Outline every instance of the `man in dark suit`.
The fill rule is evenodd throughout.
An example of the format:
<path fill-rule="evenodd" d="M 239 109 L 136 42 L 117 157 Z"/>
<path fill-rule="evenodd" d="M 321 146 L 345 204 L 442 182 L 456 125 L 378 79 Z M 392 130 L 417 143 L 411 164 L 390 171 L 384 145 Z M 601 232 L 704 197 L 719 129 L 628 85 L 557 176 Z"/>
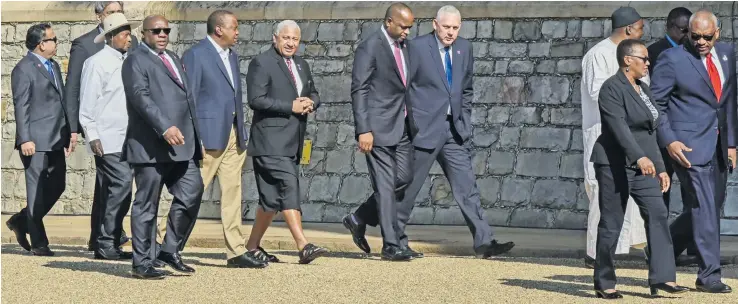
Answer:
<path fill-rule="evenodd" d="M 203 154 L 197 123 L 196 110 L 193 97 L 187 86 L 188 81 L 179 58 L 176 54 L 166 49 L 170 31 L 168 20 L 161 16 L 147 16 L 143 22 L 142 31 L 144 43 L 130 53 L 123 63 L 122 74 L 127 100 L 129 123 L 121 159 L 131 164 L 137 189 L 135 195 L 131 216 L 133 240 L 133 276 L 142 279 L 162 278 L 165 274 L 152 266 L 157 258 L 179 272 L 193 273 L 194 269 L 183 263 L 178 251 L 187 233 L 196 220 L 203 192 L 203 184 L 198 164 Z M 174 198 L 168 214 L 167 232 L 158 256 L 155 244 L 156 221 L 161 191 L 165 184 Z"/>
<path fill-rule="evenodd" d="M 90 57 L 104 48 L 106 42 L 95 43 L 94 38 L 103 32 L 103 22 L 106 17 L 115 13 L 124 13 L 123 1 L 98 1 L 94 3 L 94 9 L 99 25 L 87 33 L 73 40 L 71 48 L 65 87 L 65 102 L 68 106 L 70 117 L 70 126 L 73 133 L 78 132 L 84 136 L 84 132 L 78 122 L 80 103 L 80 98 L 81 78 L 84 62 Z M 94 194 L 91 213 L 91 228 L 90 237 L 88 243 L 88 251 L 94 251 L 97 247 L 96 240 L 99 236 L 105 211 L 101 208 L 100 197 L 100 188 L 104 178 L 100 171 L 96 171 L 96 178 Z M 131 35 L 131 45 L 129 52 L 133 50 L 139 44 L 138 40 L 135 36 Z M 121 233 L 120 244 L 126 244 L 129 240 L 124 230 Z M 73 149 L 76 144 L 76 134 L 71 143 Z"/>
<path fill-rule="evenodd" d="M 220 203 L 221 209 L 221 218 L 227 251 L 227 267 L 263 267 L 263 263 L 245 250 L 244 235 L 241 229 L 242 219 L 242 170 L 246 157 L 246 133 L 244 127 L 244 118 L 238 56 L 232 48 L 237 43 L 238 33 L 238 21 L 233 13 L 223 10 L 217 10 L 210 15 L 207 21 L 207 37 L 184 53 L 183 60 L 189 83 L 189 89 L 192 93 L 197 107 L 198 121 L 206 151 L 201 170 L 202 178 L 206 188 L 210 185 L 215 176 L 219 176 L 221 195 Z M 163 217 L 159 227 L 159 234 L 163 237 L 165 230 L 166 217 Z"/>
<path fill-rule="evenodd" d="M 295 55 L 299 47 L 301 32 L 297 23 L 291 20 L 285 20 L 278 24 L 273 36 L 273 48 L 253 58 L 249 65 L 247 76 L 247 93 L 248 103 L 253 112 L 251 132 L 248 150 L 253 159 L 254 172 L 260 199 L 251 233 L 246 248 L 250 254 L 259 258 L 266 264 L 274 258 L 266 253 L 259 245 L 266 230 L 277 212 L 282 212 L 285 220 L 297 246 L 300 264 L 306 264 L 327 253 L 326 249 L 307 242 L 302 229 L 301 216 L 298 164 L 303 148 L 302 144 L 306 134 L 307 116 L 320 106 L 320 98 L 315 86 L 308 63 L 300 57 Z"/>
<path fill-rule="evenodd" d="M 675 163 L 674 169 L 681 183 L 685 184 L 687 190 L 683 198 L 684 210 L 671 226 L 671 233 L 676 252 L 681 252 L 690 237 L 695 242 L 700 260 L 696 284 L 699 291 L 721 293 L 731 292 L 731 288 L 721 282 L 719 217 L 726 195 L 727 173 L 729 166 L 735 166 L 736 158 L 735 148 L 738 143 L 738 117 L 736 101 L 736 59 L 732 44 L 717 43 L 720 33 L 715 15 L 708 11 L 701 10 L 690 16 L 688 42 L 682 46 L 669 49 L 661 54 L 652 78 L 652 92 L 662 114 L 658 135 L 660 146 L 667 149 L 668 153 Z"/>
<path fill-rule="evenodd" d="M 366 154 L 367 162 L 374 192 L 372 196 L 353 213 L 343 218 L 344 225 L 352 234 L 354 241 L 359 248 L 368 253 L 370 249 L 365 237 L 366 225 L 380 225 L 383 238 L 382 258 L 387 260 L 402 261 L 411 259 L 415 252 L 402 248 L 399 238 L 398 222 L 396 205 L 403 200 L 405 189 L 412 179 L 411 165 L 412 157 L 411 133 L 415 127 L 412 121 L 411 108 L 405 101 L 407 67 L 409 59 L 404 43 L 415 19 L 410 8 L 402 3 L 394 3 L 387 9 L 384 21 L 384 26 L 361 42 L 355 52 L 352 74 L 351 94 L 356 134 L 360 151 Z"/>
<path fill-rule="evenodd" d="M 434 31 L 409 42 L 408 52 L 411 59 L 407 97 L 413 108 L 413 117 L 419 131 L 413 139 L 414 150 L 413 171 L 414 175 L 402 202 L 398 207 L 400 241 L 403 248 L 408 248 L 408 239 L 405 230 L 417 196 L 429 173 L 431 167 L 435 161 L 439 162 L 450 184 L 454 196 L 473 236 L 475 254 L 480 258 L 486 258 L 509 251 L 515 245 L 511 242 L 498 244 L 493 238 L 493 233 L 482 208 L 471 162 L 470 139 L 472 134 L 471 117 L 473 97 L 473 52 L 471 42 L 458 36 L 461 25 L 460 12 L 454 7 L 449 5 L 439 9 L 433 23 Z"/>
<path fill-rule="evenodd" d="M 693 12 L 683 7 L 677 7 L 668 13 L 666 25 L 666 36 L 648 47 L 648 56 L 653 61 L 649 67 L 649 74 L 652 75 L 660 54 L 667 49 L 682 45 L 688 31 L 689 18 Z M 677 266 L 682 266 L 697 265 L 696 249 L 692 241 L 688 241 L 686 256 L 682 256 L 680 252 L 675 252 Z M 666 174 L 672 179 L 674 172 L 671 159 L 665 148 L 661 152 L 666 170 Z M 669 209 L 671 196 L 671 186 L 663 195 L 663 201 Z M 681 183 L 680 188 L 683 198 L 685 195 L 686 190 Z"/>
<path fill-rule="evenodd" d="M 15 234 L 19 244 L 34 255 L 43 256 L 52 256 L 53 252 L 48 248 L 49 244 L 42 219 L 51 209 L 65 190 L 66 158 L 71 152 L 70 140 L 72 137 L 70 129 L 70 119 L 66 105 L 63 101 L 63 92 L 64 88 L 58 63 L 51 58 L 56 55 L 58 39 L 49 24 L 35 24 L 28 29 L 25 44 L 29 51 L 11 72 L 11 81 L 16 123 L 16 133 L 15 148 L 20 150 L 20 156 L 24 167 L 27 198 L 27 207 L 11 217 L 6 224 Z M 30 234 L 30 245 L 25 235 Z"/>

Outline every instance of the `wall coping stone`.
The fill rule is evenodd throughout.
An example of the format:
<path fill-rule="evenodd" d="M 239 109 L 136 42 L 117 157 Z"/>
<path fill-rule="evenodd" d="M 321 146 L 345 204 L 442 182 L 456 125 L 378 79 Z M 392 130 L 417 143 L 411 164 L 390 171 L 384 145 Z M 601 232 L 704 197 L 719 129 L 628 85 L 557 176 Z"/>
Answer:
<path fill-rule="evenodd" d="M 246 1 L 240 2 L 218 1 L 214 2 L 198 1 L 187 2 L 169 1 L 124 1 L 127 18 L 131 20 L 141 20 L 147 15 L 162 14 L 172 21 L 205 21 L 210 13 L 218 9 L 228 9 L 235 13 L 240 21 L 285 19 L 308 20 L 383 19 L 386 7 L 393 2 L 332 1 L 310 2 L 272 1 Z M 499 2 L 484 1 L 474 2 L 430 2 L 408 2 L 418 19 L 433 18 L 438 8 L 447 4 L 455 5 L 460 11 L 463 19 L 490 18 L 609 18 L 615 9 L 628 4 L 624 2 L 539 2 L 535 1 Z M 3 23 L 12 23 L 46 21 L 51 22 L 96 21 L 93 11 L 93 2 L 49 1 L 42 1 L 30 3 L 24 1 L 3 3 L 1 15 Z M 678 5 L 694 10 L 704 7 L 720 15 L 732 12 L 734 2 L 703 1 L 672 2 L 629 2 L 645 18 L 653 17 L 665 18 L 669 11 Z"/>

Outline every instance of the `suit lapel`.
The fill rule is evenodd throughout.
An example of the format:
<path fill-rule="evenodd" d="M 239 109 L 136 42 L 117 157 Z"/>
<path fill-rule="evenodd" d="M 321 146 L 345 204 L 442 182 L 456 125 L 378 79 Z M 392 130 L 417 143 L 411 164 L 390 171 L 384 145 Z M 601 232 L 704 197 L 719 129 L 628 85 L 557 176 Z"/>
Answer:
<path fill-rule="evenodd" d="M 382 30 L 380 28 L 379 33 L 380 34 L 376 37 L 380 40 L 380 45 L 384 46 L 382 48 L 390 59 L 390 63 L 391 63 L 400 83 L 402 83 L 402 77 L 399 70 L 395 60 L 393 49 L 390 47 L 389 42 L 386 36 Z"/>
<path fill-rule="evenodd" d="M 148 58 L 156 65 L 160 68 L 163 69 L 164 73 L 181 88 L 184 89 L 184 88 L 183 84 L 176 80 L 175 75 L 172 75 L 164 64 L 161 58 L 151 52 L 148 47 L 142 47 L 140 51 L 145 52 L 147 58 Z"/>
<path fill-rule="evenodd" d="M 289 69 L 286 64 L 285 59 L 278 53 L 276 49 L 273 49 L 274 52 L 273 57 L 274 59 L 289 81 L 296 94 L 299 96 L 299 92 L 297 92 L 296 84 L 295 83 L 292 79 Z M 293 57 L 292 61 L 293 59 L 294 61 L 294 55 Z"/>
<path fill-rule="evenodd" d="M 701 60 L 701 56 L 697 55 L 696 56 L 691 52 L 687 48 L 687 53 L 686 57 L 687 57 L 689 61 L 697 71 L 705 82 L 712 93 L 715 97 L 715 92 L 710 80 L 706 69 L 704 65 Z"/>
<path fill-rule="evenodd" d="M 618 71 L 618 77 L 623 84 L 625 86 L 631 97 L 635 102 L 646 114 L 649 118 L 649 122 L 653 128 L 652 122 L 653 118 L 650 110 L 640 96 L 633 86 L 627 78 L 624 73 Z M 641 85 L 641 90 L 644 90 L 642 86 Z"/>
<path fill-rule="evenodd" d="M 231 83 L 232 90 L 234 87 L 233 83 L 232 85 L 228 74 L 227 69 L 224 65 L 221 59 L 220 55 L 215 47 L 211 41 L 207 38 L 202 41 L 207 44 L 207 48 L 212 54 L 216 59 L 217 57 L 216 63 L 219 69 L 228 82 L 230 85 Z M 229 63 L 230 65 L 231 58 L 229 54 Z"/>
<path fill-rule="evenodd" d="M 36 56 L 32 54 L 28 54 L 28 56 L 31 56 L 34 63 L 34 65 L 39 72 L 48 80 L 57 91 L 59 94 L 61 90 L 57 87 L 55 80 L 51 78 L 51 76 L 46 68 L 46 67 Z M 58 78 L 59 73 L 53 67 L 54 67 L 53 60 L 52 62 L 52 68 L 54 71 L 55 77 Z"/>
<path fill-rule="evenodd" d="M 186 90 L 187 86 L 186 82 L 184 78 L 186 76 L 183 70 L 182 69 L 182 64 L 178 59 L 174 53 L 167 50 L 164 51 L 171 57 L 173 62 L 175 63 L 174 66 L 180 76 L 180 80 L 178 83 L 182 88 Z M 173 80 L 174 79 L 174 75 L 172 75 Z M 163 66 L 163 61 L 162 64 Z M 167 71 L 168 73 L 168 68 Z"/>
<path fill-rule="evenodd" d="M 438 44 L 433 33 L 427 35 L 428 39 L 429 50 L 432 58 L 438 71 L 438 76 L 441 77 L 441 80 L 444 84 L 447 91 L 451 92 L 447 79 L 446 80 L 445 68 L 443 64 L 443 61 L 440 55 L 440 51 L 438 47 Z"/>
<path fill-rule="evenodd" d="M 452 54 L 451 53 L 452 59 L 452 78 L 451 91 L 455 88 L 460 88 L 459 84 L 463 81 L 463 66 L 466 50 L 459 48 L 459 44 L 454 43 L 453 47 L 451 48 Z M 457 84 L 455 87 L 452 85 Z"/>

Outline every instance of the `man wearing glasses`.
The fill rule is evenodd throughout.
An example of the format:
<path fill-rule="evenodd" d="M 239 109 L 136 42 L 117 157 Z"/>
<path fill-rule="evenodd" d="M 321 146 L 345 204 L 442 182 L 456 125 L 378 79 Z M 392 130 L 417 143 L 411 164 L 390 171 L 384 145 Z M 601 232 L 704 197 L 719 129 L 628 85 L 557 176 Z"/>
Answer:
<path fill-rule="evenodd" d="M 674 169 L 680 181 L 688 191 L 683 194 L 684 212 L 671 224 L 671 234 L 675 252 L 681 252 L 692 239 L 698 251 L 699 265 L 696 287 L 700 291 L 714 293 L 730 293 L 732 288 L 721 282 L 720 249 L 720 214 L 726 195 L 727 174 L 736 164 L 736 145 L 738 141 L 738 121 L 736 87 L 736 57 L 732 45 L 725 43 L 717 43 L 720 33 L 716 16 L 709 11 L 701 10 L 690 16 L 688 38 L 683 46 L 669 49 L 663 52 L 654 70 L 652 90 L 653 98 L 659 106 L 661 114 L 658 136 L 660 147 L 666 148 L 674 164 Z"/>
<path fill-rule="evenodd" d="M 27 207 L 11 217 L 6 224 L 14 232 L 20 246 L 37 256 L 51 256 L 55 254 L 48 248 L 49 243 L 42 219 L 51 209 L 65 190 L 66 158 L 71 152 L 70 139 L 72 139 L 71 120 L 65 105 L 62 101 L 64 88 L 58 63 L 52 59 L 57 50 L 57 37 L 49 24 L 36 24 L 28 29 L 25 44 L 29 51 L 25 57 L 16 65 L 11 74 L 11 83 L 16 123 L 16 133 L 15 148 L 20 150 L 20 157 L 24 167 L 27 198 Z M 30 234 L 30 245 L 25 235 Z"/>
<path fill-rule="evenodd" d="M 100 24 L 89 32 L 79 37 L 72 41 L 65 88 L 65 104 L 68 106 L 70 118 L 70 125 L 73 135 L 71 146 L 73 151 L 77 141 L 76 135 L 77 131 L 85 137 L 83 130 L 78 124 L 78 116 L 80 105 L 80 96 L 81 78 L 84 62 L 90 57 L 103 49 L 106 43 L 102 41 L 98 43 L 94 42 L 95 37 L 103 32 L 103 22 L 107 16 L 116 13 L 123 13 L 123 1 L 99 1 L 94 3 L 94 11 Z M 102 186 L 103 177 L 99 169 L 97 170 L 91 214 L 91 231 L 88 243 L 88 251 L 95 251 L 97 248 L 97 239 L 101 231 L 104 209 L 101 205 L 100 189 Z M 125 231 L 122 230 L 119 244 L 126 244 L 129 240 Z M 131 45 L 129 52 L 135 48 L 139 43 L 137 38 L 131 34 Z"/>
<path fill-rule="evenodd" d="M 166 50 L 171 30 L 167 18 L 156 15 L 144 18 L 142 31 L 144 43 L 130 53 L 123 63 L 122 74 L 124 88 L 126 93 L 129 122 L 121 159 L 131 164 L 137 188 L 132 208 L 131 221 L 133 240 L 133 276 L 142 279 L 159 279 L 166 275 L 153 267 L 156 259 L 165 263 L 176 271 L 188 274 L 195 273 L 194 269 L 183 263 L 178 251 L 185 241 L 185 237 L 196 221 L 204 188 L 198 165 L 204 154 L 197 125 L 196 108 L 180 58 L 173 52 Z M 165 185 L 174 198 L 168 213 L 167 227 L 160 253 L 156 254 L 155 237 L 157 213 L 162 189 Z"/>

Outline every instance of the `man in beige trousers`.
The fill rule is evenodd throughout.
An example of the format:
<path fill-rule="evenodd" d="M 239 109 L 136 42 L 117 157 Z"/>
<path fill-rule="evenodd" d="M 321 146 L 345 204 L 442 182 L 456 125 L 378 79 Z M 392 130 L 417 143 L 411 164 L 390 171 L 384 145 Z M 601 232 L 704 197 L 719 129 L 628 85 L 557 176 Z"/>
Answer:
<path fill-rule="evenodd" d="M 207 37 L 185 52 L 183 56 L 184 69 L 188 79 L 188 90 L 193 93 L 196 106 L 201 138 L 206 151 L 201 166 L 201 173 L 204 186 L 208 187 L 217 174 L 221 191 L 221 218 L 227 253 L 227 266 L 241 268 L 261 268 L 266 266 L 261 255 L 265 255 L 269 259 L 277 259 L 261 250 L 250 252 L 246 251 L 244 234 L 241 229 L 242 219 L 242 170 L 246 157 L 246 137 L 242 99 L 241 79 L 237 54 L 231 48 L 236 44 L 238 36 L 238 21 L 233 13 L 223 10 L 212 12 L 207 21 Z M 158 224 L 159 237 L 163 237 L 165 233 L 167 217 Z M 181 251 L 193 227 L 191 227 L 180 247 Z"/>

